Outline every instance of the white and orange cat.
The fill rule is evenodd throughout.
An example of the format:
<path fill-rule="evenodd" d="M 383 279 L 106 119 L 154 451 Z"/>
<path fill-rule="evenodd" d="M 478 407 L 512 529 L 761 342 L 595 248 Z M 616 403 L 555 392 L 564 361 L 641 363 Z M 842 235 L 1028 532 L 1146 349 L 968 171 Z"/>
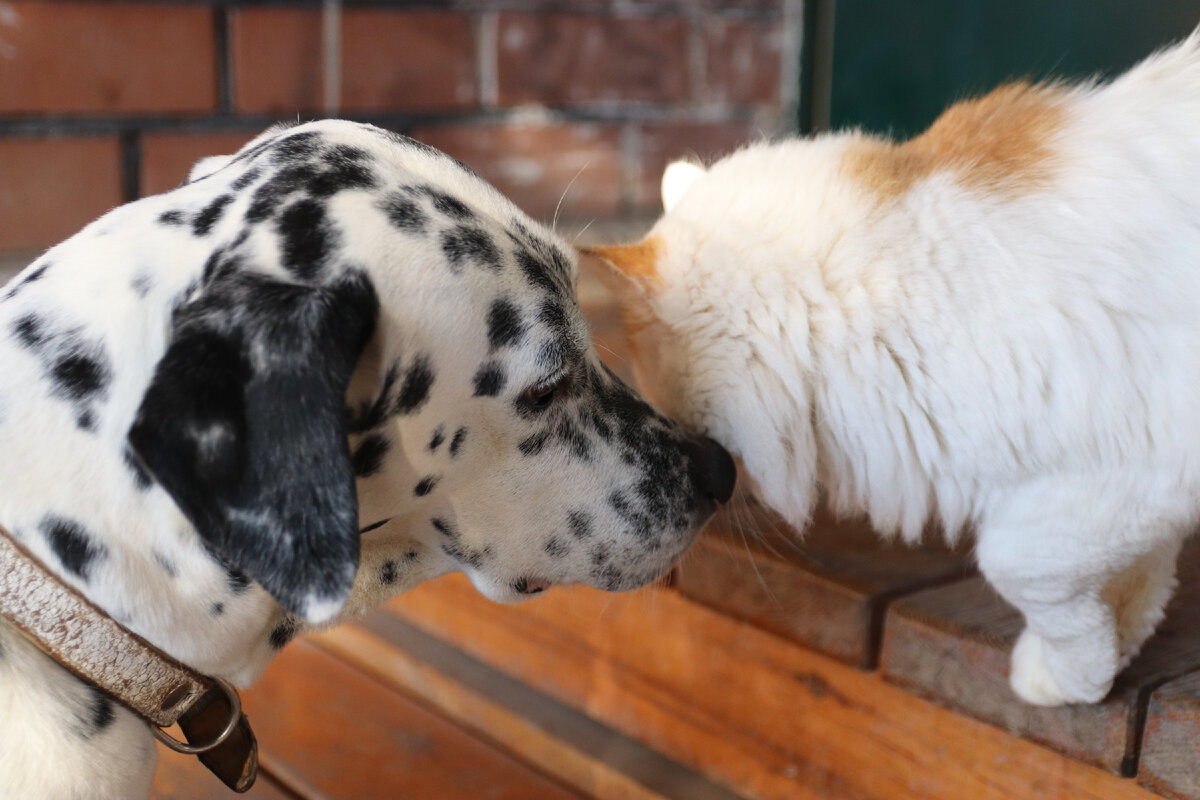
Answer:
<path fill-rule="evenodd" d="M 1182 540 L 1200 522 L 1200 31 L 1108 83 L 1073 86 L 1016 84 L 951 107 L 923 134 L 901 145 L 853 131 L 746 147 L 707 168 L 674 163 L 663 177 L 665 214 L 637 244 L 595 248 L 614 268 L 608 278 L 621 297 L 639 378 L 661 407 L 739 455 L 761 498 L 802 529 L 822 486 L 835 513 L 867 513 L 876 527 L 915 540 L 933 519 L 951 535 L 973 527 L 979 566 L 994 587 L 1023 613 L 1027 624 L 1012 653 L 1011 684 L 1020 698 L 1042 705 L 1099 701 L 1159 622 L 1175 584 L 1175 562 Z"/>

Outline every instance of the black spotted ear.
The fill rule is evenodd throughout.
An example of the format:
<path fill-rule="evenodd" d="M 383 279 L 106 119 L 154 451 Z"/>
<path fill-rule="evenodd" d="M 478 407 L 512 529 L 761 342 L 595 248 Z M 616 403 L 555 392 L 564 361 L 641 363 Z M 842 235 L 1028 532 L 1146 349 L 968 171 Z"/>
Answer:
<path fill-rule="evenodd" d="M 325 621 L 340 610 L 354 581 L 359 554 L 356 490 L 344 424 L 344 396 L 356 362 L 374 330 L 379 300 L 363 274 L 350 271 L 335 282 L 317 287 L 291 284 L 260 275 L 236 273 L 218 277 L 194 299 L 175 311 L 171 342 L 156 369 L 128 438 L 140 461 L 171 496 L 215 554 L 260 583 L 285 608 L 311 622 Z"/>

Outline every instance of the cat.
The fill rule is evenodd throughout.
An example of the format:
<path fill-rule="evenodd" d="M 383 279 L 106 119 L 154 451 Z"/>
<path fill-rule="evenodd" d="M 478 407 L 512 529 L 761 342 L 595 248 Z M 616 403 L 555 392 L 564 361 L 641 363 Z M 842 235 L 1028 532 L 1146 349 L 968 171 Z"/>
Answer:
<path fill-rule="evenodd" d="M 592 248 L 622 308 L 635 374 L 657 405 L 738 455 L 760 498 L 802 530 L 821 490 L 836 514 L 867 514 L 876 528 L 915 541 L 929 521 L 939 522 L 950 538 L 970 528 L 981 573 L 1026 619 L 1011 656 L 1010 685 L 1025 702 L 1046 705 L 1100 701 L 1158 624 L 1175 585 L 1175 562 L 1182 540 L 1200 521 L 1200 30 L 1109 82 L 1013 84 L 949 107 L 926 132 L 902 144 L 850 130 L 798 140 L 750 144 L 708 167 L 677 161 L 663 175 L 664 214 L 641 242 Z"/>

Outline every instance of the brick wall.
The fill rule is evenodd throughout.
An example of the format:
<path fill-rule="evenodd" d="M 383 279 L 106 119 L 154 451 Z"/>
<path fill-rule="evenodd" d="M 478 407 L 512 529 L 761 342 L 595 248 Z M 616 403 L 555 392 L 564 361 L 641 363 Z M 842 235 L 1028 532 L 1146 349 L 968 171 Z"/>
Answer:
<path fill-rule="evenodd" d="M 560 202 L 563 220 L 652 213 L 657 205 L 657 181 L 666 160 L 685 153 L 711 158 L 740 142 L 793 129 L 798 79 L 801 0 L 558 0 L 348 1 L 330 18 L 318 2 L 220 0 L 216 2 L 0 1 L 0 252 L 31 251 L 50 245 L 117 203 L 173 187 L 198 156 L 231 151 L 276 120 L 334 115 L 371 121 L 427 141 L 471 165 L 535 216 L 549 218 Z M 326 60 L 335 67 L 336 85 L 326 86 Z"/>

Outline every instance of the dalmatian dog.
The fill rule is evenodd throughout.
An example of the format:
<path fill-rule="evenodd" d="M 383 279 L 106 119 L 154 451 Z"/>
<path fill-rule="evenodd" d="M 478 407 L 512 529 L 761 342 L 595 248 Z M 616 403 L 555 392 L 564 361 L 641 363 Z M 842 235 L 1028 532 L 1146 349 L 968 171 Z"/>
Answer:
<path fill-rule="evenodd" d="M 672 564 L 734 485 L 734 463 L 715 442 L 686 432 L 654 410 L 601 365 L 574 297 L 575 253 L 460 163 L 415 141 L 369 125 L 324 121 L 268 131 L 233 156 L 202 160 L 182 187 L 117 208 L 37 259 L 0 294 L 0 524 L 43 563 L 119 622 L 186 665 L 245 687 L 281 647 L 299 632 L 347 618 L 426 579 L 460 570 L 490 599 L 512 602 L 561 583 L 624 591 L 651 582 Z M 0 622 L 0 796 L 27 798 L 130 798 L 148 795 L 156 751 L 146 723 L 36 650 L 6 624 Z"/>

